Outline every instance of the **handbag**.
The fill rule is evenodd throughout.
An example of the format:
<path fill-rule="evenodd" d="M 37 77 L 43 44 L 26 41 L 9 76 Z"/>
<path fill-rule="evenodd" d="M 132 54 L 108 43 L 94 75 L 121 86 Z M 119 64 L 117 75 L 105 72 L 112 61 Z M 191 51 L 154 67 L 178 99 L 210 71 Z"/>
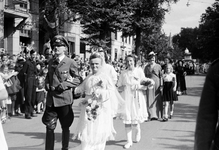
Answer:
<path fill-rule="evenodd" d="M 0 92 L 0 101 L 4 100 L 8 98 L 8 93 L 5 87 L 1 89 Z"/>
<path fill-rule="evenodd" d="M 12 86 L 7 87 L 6 85 L 6 89 L 9 95 L 12 95 L 18 93 L 20 90 L 21 89 L 20 82 L 17 76 L 13 76 L 8 80 L 10 80 L 12 84 L 10 85 Z"/>

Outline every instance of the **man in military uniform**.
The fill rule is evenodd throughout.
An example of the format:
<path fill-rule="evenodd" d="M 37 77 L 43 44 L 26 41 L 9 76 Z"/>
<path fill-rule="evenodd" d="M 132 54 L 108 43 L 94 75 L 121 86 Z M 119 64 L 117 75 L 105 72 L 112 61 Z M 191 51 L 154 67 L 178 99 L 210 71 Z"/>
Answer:
<path fill-rule="evenodd" d="M 72 125 L 74 118 L 72 107 L 73 102 L 72 89 L 80 84 L 82 80 L 79 80 L 78 75 L 77 64 L 72 59 L 68 58 L 65 54 L 68 50 L 68 42 L 62 35 L 58 35 L 53 38 L 52 43 L 52 47 L 55 54 L 55 57 L 51 59 L 48 63 L 48 71 L 45 83 L 46 89 L 48 91 L 47 95 L 46 104 L 46 108 L 43 116 L 42 121 L 46 126 L 46 139 L 45 150 L 54 150 L 54 131 L 56 127 L 57 121 L 59 119 L 61 125 L 62 131 L 62 150 L 68 150 L 70 132 L 69 127 Z"/>
<path fill-rule="evenodd" d="M 28 59 L 26 61 L 23 68 L 23 72 L 25 80 L 24 84 L 25 102 L 25 118 L 27 119 L 31 119 L 31 117 L 36 117 L 36 114 L 32 113 L 34 112 L 35 99 L 36 95 L 36 72 L 37 74 L 36 65 L 36 58 L 37 52 L 33 50 L 31 50 L 30 53 L 30 58 L 26 58 Z"/>
<path fill-rule="evenodd" d="M 197 121 L 195 135 L 195 150 L 208 150 L 212 149 L 213 150 L 219 150 L 219 135 L 218 120 L 219 100 L 219 60 L 218 60 L 213 63 L 208 71 L 205 81 L 200 101 L 198 113 L 197 117 Z"/>

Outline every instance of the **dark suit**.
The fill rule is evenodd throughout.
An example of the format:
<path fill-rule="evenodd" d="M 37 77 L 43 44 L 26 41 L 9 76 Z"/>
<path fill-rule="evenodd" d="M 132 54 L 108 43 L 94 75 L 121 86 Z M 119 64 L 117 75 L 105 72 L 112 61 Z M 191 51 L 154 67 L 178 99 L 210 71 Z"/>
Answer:
<path fill-rule="evenodd" d="M 46 150 L 53 150 L 54 148 L 54 130 L 56 127 L 57 118 L 58 120 L 59 118 L 62 129 L 62 150 L 66 150 L 68 149 L 69 137 L 70 131 L 69 133 L 69 128 L 74 120 L 74 116 L 72 108 L 73 99 L 72 92 L 72 88 L 77 86 L 80 83 L 77 77 L 78 72 L 76 63 L 71 59 L 65 56 L 63 60 L 59 63 L 58 64 L 55 58 L 50 60 L 49 62 L 48 69 L 48 73 L 46 79 L 46 88 L 48 92 L 47 94 L 46 107 L 42 120 L 43 122 L 47 127 L 46 146 Z M 76 78 L 72 81 L 74 82 L 67 81 L 67 80 L 69 76 Z"/>
<path fill-rule="evenodd" d="M 197 117 L 197 121 L 195 135 L 195 150 L 211 150 L 209 149 L 215 150 L 219 150 L 219 133 L 218 120 L 219 100 L 219 60 L 217 60 L 217 61 L 213 63 L 208 71 L 205 82 L 200 101 L 198 113 Z"/>
<path fill-rule="evenodd" d="M 25 63 L 23 68 L 23 72 L 25 77 L 24 89 L 25 97 L 25 116 L 29 117 L 33 114 L 35 102 L 36 90 L 36 62 L 31 60 L 32 59 L 28 59 Z"/>

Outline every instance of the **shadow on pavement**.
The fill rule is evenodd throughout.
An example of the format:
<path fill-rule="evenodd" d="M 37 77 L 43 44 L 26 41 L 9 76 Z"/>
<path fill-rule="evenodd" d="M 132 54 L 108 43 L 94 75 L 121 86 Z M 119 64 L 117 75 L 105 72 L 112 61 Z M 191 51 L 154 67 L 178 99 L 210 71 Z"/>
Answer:
<path fill-rule="evenodd" d="M 190 96 L 196 96 L 200 97 L 202 92 L 203 87 L 188 87 L 187 90 L 187 95 Z"/>
<path fill-rule="evenodd" d="M 198 110 L 198 106 L 190 105 L 189 104 L 175 103 L 175 111 L 174 111 L 175 113 L 172 118 L 173 118 L 174 119 L 171 119 L 172 121 L 181 122 L 195 122 L 196 120 Z M 176 120 L 174 120 L 175 117 L 176 118 L 178 119 Z M 177 112 L 176 110 L 177 108 Z"/>
<path fill-rule="evenodd" d="M 119 141 L 107 141 L 106 145 L 114 145 L 123 147 L 125 141 L 126 143 L 126 140 L 121 140 Z M 120 144 L 121 143 L 123 144 Z"/>
<path fill-rule="evenodd" d="M 193 148 L 193 146 L 183 145 L 184 144 L 180 145 L 175 145 L 165 144 L 161 144 L 165 147 L 167 147 L 164 149 L 168 150 L 172 150 L 170 149 L 175 150 L 192 150 Z"/>
<path fill-rule="evenodd" d="M 29 137 L 33 139 L 45 139 L 46 135 L 46 133 L 38 132 L 27 132 L 29 133 L 25 132 L 9 132 L 7 133 L 18 135 L 23 135 L 27 137 Z M 56 133 L 55 131 L 55 143 L 63 141 L 62 140 L 62 134 L 60 133 Z"/>

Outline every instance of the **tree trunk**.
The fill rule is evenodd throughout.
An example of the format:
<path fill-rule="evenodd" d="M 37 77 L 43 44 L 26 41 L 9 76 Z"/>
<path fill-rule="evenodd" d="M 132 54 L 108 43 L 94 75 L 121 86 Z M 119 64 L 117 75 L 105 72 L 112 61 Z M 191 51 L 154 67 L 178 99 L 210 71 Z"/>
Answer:
<path fill-rule="evenodd" d="M 138 26 L 136 30 L 136 35 L 135 48 L 135 53 L 139 58 L 140 54 L 140 50 L 141 38 L 141 30 Z"/>

